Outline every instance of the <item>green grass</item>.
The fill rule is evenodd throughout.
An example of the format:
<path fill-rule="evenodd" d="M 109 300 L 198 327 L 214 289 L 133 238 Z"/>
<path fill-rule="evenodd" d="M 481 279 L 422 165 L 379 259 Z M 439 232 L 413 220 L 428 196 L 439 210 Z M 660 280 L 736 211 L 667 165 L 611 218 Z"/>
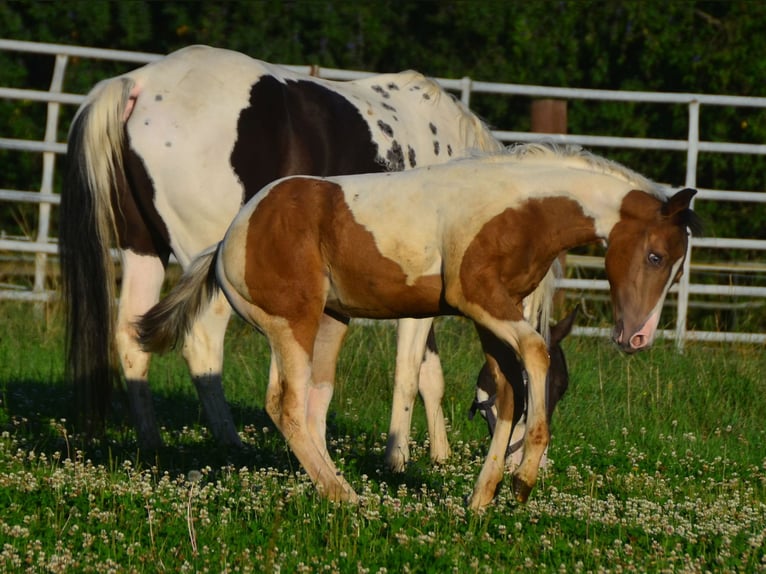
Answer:
<path fill-rule="evenodd" d="M 436 467 L 429 463 L 422 407 L 416 409 L 411 466 L 400 476 L 386 471 L 383 462 L 393 379 L 395 332 L 389 325 L 353 326 L 341 357 L 328 431 L 331 453 L 363 500 L 359 506 L 337 505 L 320 499 L 262 409 L 269 356 L 264 339 L 236 320 L 230 327 L 225 366 L 226 391 L 246 447 L 240 451 L 224 451 L 211 442 L 183 364 L 178 354 L 155 358 L 151 374 L 157 408 L 167 446 L 157 453 L 138 452 L 132 432 L 118 408 L 105 441 L 86 446 L 71 426 L 71 393 L 62 379 L 62 326 L 57 312 L 36 317 L 30 305 L 1 303 L 0 332 L 0 571 L 23 572 L 205 572 L 473 572 L 766 571 L 766 354 L 761 346 L 689 344 L 682 355 L 670 343 L 660 342 L 651 351 L 632 357 L 622 355 L 606 340 L 573 337 L 564 342 L 571 373 L 570 390 L 556 412 L 552 427 L 551 462 L 525 506 L 514 503 L 506 480 L 494 505 L 480 514 L 465 510 L 464 499 L 471 491 L 488 444 L 484 422 L 466 419 L 481 356 L 472 326 L 462 319 L 440 320 L 436 329 L 448 384 L 445 405 L 453 454 L 449 463 Z"/>

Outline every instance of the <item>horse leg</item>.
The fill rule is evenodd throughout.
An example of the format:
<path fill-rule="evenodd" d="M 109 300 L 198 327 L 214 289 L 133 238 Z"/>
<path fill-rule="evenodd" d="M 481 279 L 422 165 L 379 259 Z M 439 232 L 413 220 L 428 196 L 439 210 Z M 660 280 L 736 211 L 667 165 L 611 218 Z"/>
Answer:
<path fill-rule="evenodd" d="M 431 326 L 428 335 L 424 357 L 420 367 L 419 384 L 419 391 L 424 403 L 430 441 L 430 454 L 432 462 L 439 463 L 446 461 L 450 454 L 450 449 L 446 429 L 446 424 L 442 404 L 445 386 L 443 372 L 437 349 L 433 326 Z"/>
<path fill-rule="evenodd" d="M 502 371 L 501 366 L 503 353 L 513 352 L 506 347 L 490 332 L 477 325 L 477 329 L 485 354 L 487 366 L 496 385 L 495 391 L 496 395 L 495 405 L 497 417 L 487 456 L 476 483 L 470 502 L 471 508 L 482 508 L 493 500 L 500 485 L 503 476 L 506 452 L 511 434 L 514 408 L 515 404 L 513 392 Z"/>
<path fill-rule="evenodd" d="M 524 453 L 521 464 L 514 476 L 513 485 L 516 499 L 521 502 L 526 501 L 536 481 L 540 462 L 549 440 L 549 436 L 545 404 L 545 385 L 549 359 L 544 339 L 525 321 L 501 321 L 484 316 L 479 333 L 488 359 L 499 363 L 497 358 L 503 353 L 512 352 L 507 348 L 503 349 L 499 343 L 504 342 L 518 353 L 528 373 L 526 432 L 524 438 Z M 502 478 L 505 454 L 513 426 L 514 404 L 512 386 L 506 384 L 497 386 L 498 397 L 497 401 L 498 419 L 487 458 L 478 478 L 470 503 L 472 508 L 485 507 L 493 498 Z M 488 336 L 487 329 L 493 336 Z"/>
<path fill-rule="evenodd" d="M 163 445 L 156 419 L 148 378 L 150 355 L 142 350 L 137 341 L 134 322 L 158 301 L 165 271 L 160 257 L 139 255 L 131 251 L 122 251 L 122 279 L 115 334 L 116 347 L 126 380 L 128 400 L 132 420 L 140 447 L 145 449 L 154 450 Z"/>
<path fill-rule="evenodd" d="M 427 339 L 433 319 L 416 320 L 412 319 L 401 319 L 398 324 L 397 350 L 392 411 L 385 457 L 386 465 L 395 472 L 402 472 L 410 456 L 408 443 L 410 434 L 412 414 L 418 391 L 418 379 Z"/>
<path fill-rule="evenodd" d="M 308 399 L 308 422 L 309 430 L 316 446 L 328 456 L 326 442 L 326 417 L 333 394 L 337 360 L 344 339 L 348 329 L 348 322 L 323 313 L 314 346 L 313 365 L 313 380 L 309 388 Z"/>
<path fill-rule="evenodd" d="M 226 329 L 232 310 L 221 292 L 209 307 L 201 314 L 184 338 L 183 355 L 186 361 L 209 427 L 214 438 L 220 446 L 242 447 L 242 443 L 234 423 L 230 408 L 225 398 L 222 383 L 223 345 Z"/>
<path fill-rule="evenodd" d="M 269 338 L 272 350 L 272 363 L 266 401 L 266 410 L 282 434 L 321 495 L 335 501 L 357 501 L 357 496 L 329 457 L 326 450 L 322 451 L 316 444 L 309 428 L 308 413 L 309 395 L 313 384 L 311 359 L 294 335 L 293 330 L 296 326 L 283 320 L 276 320 L 272 317 L 257 322 Z"/>

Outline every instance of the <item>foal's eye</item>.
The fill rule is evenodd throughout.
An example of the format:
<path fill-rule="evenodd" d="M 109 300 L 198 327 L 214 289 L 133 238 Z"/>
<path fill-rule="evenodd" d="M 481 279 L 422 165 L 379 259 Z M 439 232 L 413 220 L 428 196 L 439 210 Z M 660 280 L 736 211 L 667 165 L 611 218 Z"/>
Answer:
<path fill-rule="evenodd" d="M 654 266 L 658 266 L 662 263 L 663 257 L 651 251 L 648 255 L 647 259 L 650 264 Z"/>

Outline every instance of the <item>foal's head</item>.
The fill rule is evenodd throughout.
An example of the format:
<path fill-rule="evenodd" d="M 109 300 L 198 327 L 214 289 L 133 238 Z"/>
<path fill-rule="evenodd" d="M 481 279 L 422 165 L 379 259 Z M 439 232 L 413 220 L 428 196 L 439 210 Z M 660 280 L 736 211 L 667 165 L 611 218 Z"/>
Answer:
<path fill-rule="evenodd" d="M 688 243 L 689 229 L 696 235 L 701 226 L 698 218 L 689 207 L 696 190 L 687 188 L 678 192 L 665 202 L 647 193 L 636 190 L 627 194 L 622 204 L 619 221 L 613 228 L 609 236 L 605 264 L 610 287 L 615 320 L 613 339 L 622 350 L 631 353 L 649 347 L 653 341 L 658 325 L 664 299 L 671 285 L 681 276 Z"/>

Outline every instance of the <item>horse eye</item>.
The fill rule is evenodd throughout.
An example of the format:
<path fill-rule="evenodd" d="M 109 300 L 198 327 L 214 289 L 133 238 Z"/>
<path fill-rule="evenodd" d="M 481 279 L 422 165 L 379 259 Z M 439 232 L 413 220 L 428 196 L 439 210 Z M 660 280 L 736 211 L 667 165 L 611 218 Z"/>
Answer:
<path fill-rule="evenodd" d="M 659 266 L 662 262 L 663 259 L 662 256 L 657 254 L 651 251 L 648 255 L 647 259 L 649 263 L 655 266 Z"/>

